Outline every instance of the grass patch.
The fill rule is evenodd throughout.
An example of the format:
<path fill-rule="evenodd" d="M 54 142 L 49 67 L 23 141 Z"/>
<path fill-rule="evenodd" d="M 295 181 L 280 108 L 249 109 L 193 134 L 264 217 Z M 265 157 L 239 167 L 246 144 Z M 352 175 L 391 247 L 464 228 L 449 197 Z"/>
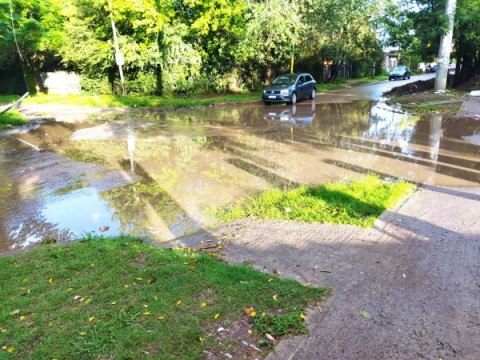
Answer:
<path fill-rule="evenodd" d="M 73 95 L 39 94 L 26 98 L 23 102 L 27 104 L 48 104 L 71 105 L 90 107 L 118 107 L 122 108 L 147 107 L 152 107 L 166 109 L 184 108 L 188 107 L 209 106 L 218 103 L 236 103 L 254 100 L 260 101 L 261 97 L 261 91 L 256 92 L 249 92 L 234 94 L 223 94 L 207 96 L 194 95 L 184 96 L 136 96 L 92 95 Z M 4 97 L 0 97 L 0 102 L 5 102 L 12 101 L 11 96 Z"/>
<path fill-rule="evenodd" d="M 213 255 L 184 250 L 171 250 L 159 249 L 135 239 L 124 237 L 107 239 L 99 237 L 87 236 L 86 240 L 61 246 L 49 245 L 39 247 L 18 255 L 0 258 L 0 359 L 82 359 L 103 358 L 139 359 L 146 358 L 169 359 L 200 359 L 205 349 L 219 357 L 222 351 L 233 351 L 242 347 L 241 339 L 259 346 L 264 338 L 261 334 L 267 330 L 273 335 L 304 332 L 303 313 L 310 302 L 322 299 L 328 294 L 326 289 L 304 287 L 295 281 L 282 279 L 253 270 L 246 266 L 231 266 L 217 259 Z M 218 327 L 227 328 L 241 319 L 253 321 L 253 332 L 240 339 L 219 339 Z M 253 318 L 251 311 L 244 311 L 252 307 L 256 314 Z M 289 317 L 287 321 L 272 314 Z"/>
<path fill-rule="evenodd" d="M 351 85 L 355 86 L 373 83 L 381 81 L 385 81 L 389 79 L 387 74 L 382 74 L 371 77 L 373 76 L 368 76 L 350 80 Z"/>
<path fill-rule="evenodd" d="M 284 191 L 276 189 L 269 190 L 255 197 L 251 197 L 244 204 L 221 210 L 214 211 L 216 215 L 223 221 L 229 221 L 250 216 L 266 219 L 279 219 L 309 222 L 323 222 L 349 224 L 368 227 L 373 225 L 374 221 L 388 208 L 393 206 L 405 195 L 412 190 L 414 186 L 404 181 L 392 182 L 387 182 L 373 175 L 369 175 L 348 183 L 338 182 L 317 186 L 302 186 L 296 189 Z"/>
<path fill-rule="evenodd" d="M 402 108 L 421 114 L 430 113 L 440 113 L 446 115 L 455 115 L 460 109 L 462 105 L 462 102 L 451 102 L 453 103 L 427 104 L 411 104 L 413 103 L 407 104 L 402 104 Z"/>
<path fill-rule="evenodd" d="M 4 113 L 0 114 L 0 130 L 8 129 L 14 127 L 12 126 L 17 126 L 26 125 L 28 122 L 25 116 L 17 111 L 15 110 L 11 110 Z"/>

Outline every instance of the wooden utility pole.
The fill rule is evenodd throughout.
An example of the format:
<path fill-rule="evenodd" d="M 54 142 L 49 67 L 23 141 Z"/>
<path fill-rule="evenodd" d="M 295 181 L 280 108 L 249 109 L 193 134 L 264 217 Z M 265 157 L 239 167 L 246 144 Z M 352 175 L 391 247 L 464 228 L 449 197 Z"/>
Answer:
<path fill-rule="evenodd" d="M 117 65 L 119 69 L 121 84 L 122 90 L 122 94 L 126 96 L 126 91 L 124 81 L 123 69 L 122 67 L 124 64 L 124 59 L 122 54 L 120 51 L 118 42 L 116 29 L 113 17 L 112 3 L 113 2 L 109 1 L 110 16 L 113 35 L 115 50 L 115 60 Z"/>
<path fill-rule="evenodd" d="M 446 4 L 445 13 L 448 18 L 448 30 L 446 34 L 441 37 L 438 58 L 438 67 L 435 80 L 435 85 L 434 87 L 435 91 L 439 91 L 444 92 L 447 84 L 448 68 L 450 60 L 450 55 L 452 48 L 452 43 L 454 24 L 456 5 L 457 0 L 447 0 Z"/>

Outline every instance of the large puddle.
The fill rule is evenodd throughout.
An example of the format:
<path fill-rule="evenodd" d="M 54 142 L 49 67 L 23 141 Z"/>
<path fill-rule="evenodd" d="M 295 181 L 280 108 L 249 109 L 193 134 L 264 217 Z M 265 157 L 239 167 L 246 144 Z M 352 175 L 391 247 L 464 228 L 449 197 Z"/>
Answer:
<path fill-rule="evenodd" d="M 380 102 L 365 101 L 337 104 L 313 104 L 309 101 L 294 106 L 238 106 L 169 112 L 118 114 L 114 121 L 92 124 L 45 123 L 32 132 L 0 137 L 0 252 L 21 248 L 48 239 L 65 240 L 74 239 L 87 233 L 114 235 L 125 233 L 141 236 L 162 242 L 214 225 L 216 220 L 209 214 L 209 207 L 219 207 L 240 201 L 250 194 L 273 187 L 291 187 L 300 184 L 318 184 L 341 178 L 355 178 L 361 173 L 373 172 L 389 177 L 406 179 L 418 183 L 449 186 L 478 186 L 480 182 L 480 123 L 472 120 L 444 120 L 438 115 L 421 118 L 397 112 Z"/>

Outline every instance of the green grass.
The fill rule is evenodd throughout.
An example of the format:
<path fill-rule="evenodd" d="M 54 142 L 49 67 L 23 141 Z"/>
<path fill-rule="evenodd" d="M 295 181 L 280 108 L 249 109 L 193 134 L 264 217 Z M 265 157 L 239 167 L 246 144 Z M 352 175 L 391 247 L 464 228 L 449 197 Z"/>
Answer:
<path fill-rule="evenodd" d="M 14 126 L 26 125 L 28 122 L 23 114 L 22 114 L 15 110 L 10 110 L 6 112 L 1 114 L 0 115 L 0 130 L 8 129 Z"/>
<path fill-rule="evenodd" d="M 393 206 L 405 195 L 413 190 L 413 185 L 403 181 L 395 182 L 384 181 L 375 176 L 371 175 L 348 183 L 340 182 L 332 183 L 319 186 L 302 186 L 296 189 L 284 191 L 276 189 L 269 190 L 257 196 L 249 198 L 244 204 L 220 210 L 213 211 L 222 221 L 229 221 L 250 216 L 266 219 L 279 219 L 309 222 L 323 222 L 349 224 L 368 227 L 373 225 L 374 221 L 387 209 Z"/>
<path fill-rule="evenodd" d="M 440 113 L 446 115 L 452 115 L 457 114 L 463 104 L 459 102 L 453 102 L 455 103 L 431 104 L 413 104 L 405 103 L 407 104 L 402 104 L 402 108 L 422 114 L 427 113 Z"/>
<path fill-rule="evenodd" d="M 152 107 L 166 109 L 170 109 L 191 107 L 208 106 L 219 103 L 235 103 L 261 99 L 261 91 L 256 92 L 249 92 L 234 94 L 220 94 L 208 96 L 193 95 L 185 96 L 125 96 L 103 95 L 53 95 L 39 94 L 26 98 L 22 103 L 39 104 L 50 104 L 71 105 L 91 107 L 119 107 L 123 108 L 140 107 Z M 16 100 L 9 96 L 0 96 L 0 102 L 11 102 Z"/>
<path fill-rule="evenodd" d="M 386 74 L 381 74 L 373 77 L 369 76 L 364 77 L 355 79 L 352 79 L 350 82 L 353 86 L 366 84 L 373 83 L 375 82 L 388 80 L 388 75 Z"/>
<path fill-rule="evenodd" d="M 234 352 L 244 347 L 240 340 L 260 346 L 265 339 L 263 335 L 266 331 L 273 335 L 305 332 L 303 313 L 310 303 L 324 298 L 329 290 L 303 286 L 292 280 L 285 280 L 253 270 L 246 266 L 231 266 L 219 260 L 212 254 L 183 250 L 159 249 L 136 239 L 123 237 L 109 239 L 88 235 L 84 241 L 59 246 L 45 245 L 17 255 L 0 258 L 0 359 L 141 359 L 145 358 L 168 359 L 202 359 L 204 349 L 221 358 L 221 351 Z M 242 319 L 252 323 L 252 332 L 238 339 L 225 337 L 216 330 L 221 327 L 228 328 Z M 255 316 L 246 312 L 250 307 L 256 312 Z"/>

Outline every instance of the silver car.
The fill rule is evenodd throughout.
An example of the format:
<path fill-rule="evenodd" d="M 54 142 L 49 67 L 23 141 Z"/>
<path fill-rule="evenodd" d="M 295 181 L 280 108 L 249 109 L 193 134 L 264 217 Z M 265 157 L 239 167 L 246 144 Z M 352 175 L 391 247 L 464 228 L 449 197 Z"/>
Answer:
<path fill-rule="evenodd" d="M 269 87 L 263 90 L 262 98 L 265 104 L 268 105 L 275 102 L 283 102 L 291 104 L 296 104 L 298 100 L 307 98 L 314 99 L 316 95 L 316 82 L 310 74 L 306 73 L 296 73 L 294 74 L 286 74 L 277 77 Z"/>

